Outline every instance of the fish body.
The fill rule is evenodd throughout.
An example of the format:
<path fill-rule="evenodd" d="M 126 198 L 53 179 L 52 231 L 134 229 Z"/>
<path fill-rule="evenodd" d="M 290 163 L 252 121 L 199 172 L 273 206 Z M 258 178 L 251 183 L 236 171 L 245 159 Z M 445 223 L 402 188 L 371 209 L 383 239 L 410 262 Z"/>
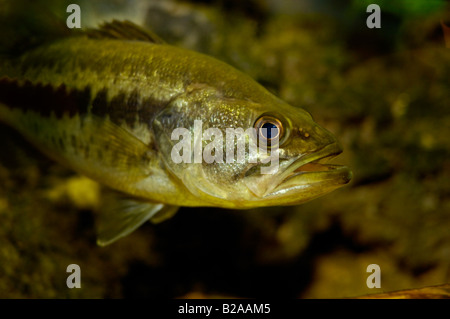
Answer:
<path fill-rule="evenodd" d="M 123 194 L 123 199 L 111 203 L 104 216 L 99 239 L 99 244 L 107 244 L 129 233 L 150 218 L 156 221 L 172 216 L 178 206 L 207 206 L 237 209 L 281 205 L 295 205 L 320 196 L 347 183 L 351 178 L 351 171 L 343 166 L 320 164 L 321 160 L 335 156 L 343 150 L 332 134 L 314 122 L 309 113 L 300 108 L 293 107 L 272 94 L 248 76 L 223 62 L 202 54 L 165 44 L 156 36 L 129 22 L 114 21 L 99 28 L 39 45 L 7 60 L 0 68 L 0 119 L 16 129 L 41 150 L 49 156 L 79 172 Z M 257 135 L 264 131 L 257 125 L 268 125 L 278 134 L 276 148 L 273 144 L 266 153 L 245 154 L 245 161 L 179 163 L 173 160 L 173 151 L 179 142 L 172 134 L 178 127 L 194 133 L 191 142 L 196 145 L 195 127 L 199 120 L 202 124 L 202 130 L 217 129 L 225 136 L 228 128 L 254 129 Z M 277 170 L 271 174 L 262 174 L 260 169 L 266 165 L 261 160 L 277 154 Z M 237 138 L 227 142 L 233 149 L 237 149 Z M 202 148 L 208 144 L 204 141 L 200 141 Z M 250 163 L 251 156 L 258 160 Z M 262 136 L 268 141 L 272 137 Z"/>

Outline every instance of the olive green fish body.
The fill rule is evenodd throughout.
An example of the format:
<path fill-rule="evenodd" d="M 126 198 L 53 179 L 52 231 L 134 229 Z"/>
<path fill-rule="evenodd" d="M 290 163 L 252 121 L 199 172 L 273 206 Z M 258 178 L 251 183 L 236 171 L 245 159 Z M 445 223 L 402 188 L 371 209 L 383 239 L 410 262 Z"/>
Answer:
<path fill-rule="evenodd" d="M 167 174 L 157 165 L 158 157 L 152 127 L 155 116 L 173 100 L 189 91 L 208 86 L 218 88 L 224 97 L 232 98 L 253 97 L 274 98 L 245 75 L 221 62 L 201 54 L 166 45 L 137 41 L 127 41 L 112 39 L 93 39 L 86 37 L 74 37 L 41 47 L 25 54 L 11 63 L 16 66 L 1 81 L 2 100 L 5 104 L 2 116 L 32 141 L 52 156 L 64 161 L 79 171 L 122 191 L 164 202 L 181 205 L 189 205 L 186 197 L 163 196 L 168 192 L 175 192 L 174 187 L 164 189 L 164 185 L 170 185 Z M 142 157 L 130 158 L 123 172 L 116 170 L 114 161 L 121 158 L 116 156 L 117 148 L 111 146 L 111 134 L 114 126 L 118 126 L 149 147 L 144 154 L 135 154 Z M 144 190 L 132 189 L 133 169 L 136 164 L 143 164 L 154 181 L 157 174 L 161 179 L 154 185 L 149 180 Z M 180 117 L 174 125 L 184 126 Z M 190 112 L 187 104 L 182 112 Z"/>
<path fill-rule="evenodd" d="M 18 59 L 16 72 L 1 80 L 2 118 L 16 128 L 30 140 L 52 157 L 62 161 L 78 171 L 87 175 L 114 188 L 131 194 L 148 198 L 152 194 L 162 201 L 167 193 L 173 192 L 163 171 L 158 169 L 158 154 L 155 149 L 151 125 L 154 115 L 177 93 L 174 87 L 169 85 L 166 93 L 156 73 L 144 75 L 132 69 L 120 69 L 120 65 L 126 65 L 127 57 L 117 59 L 114 46 L 123 48 L 117 41 L 109 40 L 98 54 L 91 55 L 96 46 L 93 40 L 75 38 L 47 47 L 40 48 Z M 144 187 L 139 186 L 147 176 L 152 176 L 152 182 L 158 180 L 158 186 L 148 185 Z M 92 68 L 88 62 L 92 56 L 97 57 Z M 147 78 L 152 85 L 142 85 L 142 78 Z M 108 56 L 103 53 L 108 47 L 113 56 Z M 111 61 L 106 66 L 101 64 L 102 60 Z M 78 52 L 73 46 L 81 48 Z M 126 156 L 120 154 L 126 150 Z M 131 64 L 136 66 L 140 61 Z"/>
<path fill-rule="evenodd" d="M 99 29 L 64 38 L 33 48 L 14 58 L 10 58 L 0 69 L 0 119 L 12 126 L 48 155 L 101 183 L 134 198 L 133 204 L 127 199 L 108 209 L 110 213 L 100 236 L 100 244 L 106 244 L 128 233 L 150 218 L 158 221 L 173 214 L 178 206 L 212 206 L 232 208 L 247 208 L 278 205 L 294 205 L 322 195 L 348 182 L 352 176 L 348 168 L 319 164 L 319 160 L 336 155 L 342 151 L 332 134 L 315 123 L 307 112 L 300 108 L 294 108 L 273 95 L 245 74 L 222 62 L 202 54 L 164 44 L 155 36 L 127 22 L 114 22 Z M 255 157 L 258 161 L 250 163 L 250 155 L 246 154 L 245 161 L 179 163 L 173 160 L 173 150 L 179 141 L 173 138 L 172 133 L 180 127 L 194 133 L 198 121 L 202 121 L 202 130 L 217 129 L 225 136 L 228 129 L 249 128 L 260 132 L 259 123 L 268 123 L 279 132 L 279 146 Z M 261 174 L 260 169 L 265 165 L 260 162 L 268 153 L 277 155 L 279 167 L 274 174 Z M 237 150 L 237 139 L 231 139 L 230 145 Z M 188 138 L 195 144 L 196 134 Z M 215 148 L 213 152 L 222 151 L 221 146 Z M 205 147 L 207 142 L 201 140 L 201 145 Z"/>

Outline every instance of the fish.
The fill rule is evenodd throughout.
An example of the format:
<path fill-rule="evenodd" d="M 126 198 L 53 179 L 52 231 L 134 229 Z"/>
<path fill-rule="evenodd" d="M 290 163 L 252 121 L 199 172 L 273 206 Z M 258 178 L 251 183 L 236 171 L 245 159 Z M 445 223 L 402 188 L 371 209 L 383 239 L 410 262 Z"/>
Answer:
<path fill-rule="evenodd" d="M 297 205 L 326 194 L 348 183 L 353 176 L 348 166 L 325 163 L 342 152 L 342 147 L 333 134 L 315 122 L 306 110 L 290 105 L 273 94 L 249 76 L 222 61 L 204 54 L 167 44 L 151 31 L 126 20 L 112 20 L 94 28 L 56 32 L 52 27 L 52 37 L 34 36 L 28 45 L 16 40 L 16 45 L 7 46 L 5 41 L 0 41 L 0 121 L 14 128 L 33 145 L 49 157 L 112 190 L 102 202 L 98 223 L 98 246 L 108 245 L 132 232 L 148 220 L 156 224 L 172 217 L 180 207 L 217 207 L 229 209 L 248 209 L 260 207 Z M 257 161 L 249 162 L 248 154 L 244 161 L 219 162 L 177 162 L 173 160 L 173 150 L 181 140 L 173 139 L 173 133 L 178 127 L 193 133 L 198 120 L 202 122 L 202 133 L 212 127 L 224 133 L 231 128 L 252 129 L 260 140 L 266 142 L 266 152 L 255 154 Z M 269 174 L 261 172 L 270 157 L 277 154 L 277 169 Z M 226 144 L 237 150 L 238 137 Z M 192 158 L 195 147 L 184 155 Z M 267 127 L 276 137 L 264 132 Z M 202 151 L 208 145 L 201 141 Z"/>

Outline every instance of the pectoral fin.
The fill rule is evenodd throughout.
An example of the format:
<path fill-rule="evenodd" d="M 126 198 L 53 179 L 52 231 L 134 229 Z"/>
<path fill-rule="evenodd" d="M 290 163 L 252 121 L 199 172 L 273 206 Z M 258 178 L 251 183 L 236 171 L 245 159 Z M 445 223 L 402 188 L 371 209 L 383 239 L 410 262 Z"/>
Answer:
<path fill-rule="evenodd" d="M 120 238 L 129 234 L 150 219 L 154 222 L 153 218 L 156 218 L 156 222 L 162 221 L 174 215 L 178 207 L 167 205 L 160 203 L 153 203 L 142 200 L 136 198 L 126 197 L 126 195 L 117 195 L 115 196 L 108 196 L 109 200 L 105 201 L 105 205 L 101 210 L 98 223 L 98 235 L 97 244 L 101 246 L 105 246 L 112 243 Z"/>
<path fill-rule="evenodd" d="M 150 218 L 150 221 L 155 224 L 162 222 L 174 216 L 178 210 L 179 208 L 178 206 L 164 205 L 165 206 L 154 215 Z"/>

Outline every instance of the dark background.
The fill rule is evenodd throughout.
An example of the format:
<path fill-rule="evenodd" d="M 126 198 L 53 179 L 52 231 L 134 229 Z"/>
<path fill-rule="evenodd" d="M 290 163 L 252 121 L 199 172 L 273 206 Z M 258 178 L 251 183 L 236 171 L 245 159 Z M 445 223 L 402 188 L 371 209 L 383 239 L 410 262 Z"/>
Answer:
<path fill-rule="evenodd" d="M 101 204 L 98 184 L 76 174 L 44 157 L 10 128 L 0 125 L 0 294 L 1 298 L 244 297 L 334 298 L 442 284 L 450 281 L 450 51 L 446 48 L 441 23 L 450 21 L 449 8 L 445 1 L 373 1 L 289 0 L 108 1 L 81 2 L 83 27 L 114 17 L 131 19 L 151 29 L 170 43 L 213 55 L 244 71 L 289 103 L 310 111 L 317 122 L 334 133 L 343 145 L 345 152 L 334 161 L 352 167 L 354 178 L 349 185 L 304 205 L 239 211 L 210 208 L 182 208 L 175 217 L 158 225 L 146 224 L 130 235 L 107 247 L 98 247 L 95 242 L 95 207 Z M 381 6 L 381 29 L 368 29 L 366 7 L 371 2 Z M 81 267 L 81 289 L 68 289 L 66 267 L 73 262 Z M 368 264 L 378 264 L 381 269 L 381 289 L 369 289 L 366 285 Z"/>

